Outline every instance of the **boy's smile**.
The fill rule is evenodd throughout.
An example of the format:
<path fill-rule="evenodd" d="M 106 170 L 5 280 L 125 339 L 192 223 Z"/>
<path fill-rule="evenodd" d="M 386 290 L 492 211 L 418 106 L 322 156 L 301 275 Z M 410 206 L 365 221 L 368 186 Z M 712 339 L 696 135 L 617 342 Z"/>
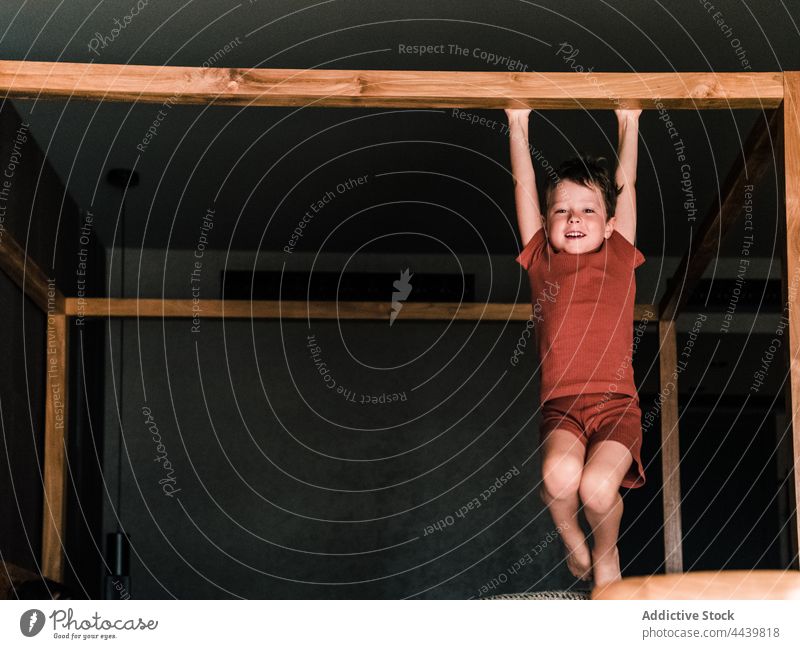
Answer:
<path fill-rule="evenodd" d="M 607 221 L 605 205 L 600 190 L 594 186 L 590 187 L 568 180 L 562 180 L 551 192 L 555 199 L 549 207 L 546 219 L 549 242 L 555 251 L 570 254 L 581 254 L 598 250 L 605 239 L 611 236 L 615 221 L 613 217 Z"/>

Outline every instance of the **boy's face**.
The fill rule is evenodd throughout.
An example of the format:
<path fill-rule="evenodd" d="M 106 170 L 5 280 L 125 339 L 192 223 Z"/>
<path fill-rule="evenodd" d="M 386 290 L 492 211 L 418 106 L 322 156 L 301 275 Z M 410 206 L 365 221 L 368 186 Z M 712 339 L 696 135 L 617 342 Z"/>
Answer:
<path fill-rule="evenodd" d="M 596 186 L 587 187 L 569 180 L 562 180 L 551 192 L 548 202 L 548 211 L 546 215 L 546 225 L 550 244 L 556 251 L 571 254 L 580 254 L 596 251 L 613 232 L 615 221 L 613 217 L 607 221 L 605 205 L 601 192 Z"/>

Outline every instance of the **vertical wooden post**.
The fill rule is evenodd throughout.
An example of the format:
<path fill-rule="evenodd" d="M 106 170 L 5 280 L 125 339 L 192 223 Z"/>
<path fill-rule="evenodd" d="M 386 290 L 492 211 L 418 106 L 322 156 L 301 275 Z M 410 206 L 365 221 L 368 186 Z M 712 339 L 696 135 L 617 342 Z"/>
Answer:
<path fill-rule="evenodd" d="M 665 570 L 668 573 L 683 573 L 680 469 L 680 456 L 678 418 L 678 390 L 677 365 L 676 322 L 670 319 L 659 319 L 659 342 L 660 384 L 659 401 L 661 405 L 661 443 L 663 490 Z"/>
<path fill-rule="evenodd" d="M 65 526 L 66 484 L 67 400 L 68 393 L 67 377 L 68 348 L 68 318 L 64 313 L 48 308 L 47 316 L 45 361 L 46 377 L 44 451 L 44 488 L 42 546 L 42 571 L 45 576 L 56 581 L 63 581 L 64 572 L 63 559 L 63 547 Z"/>
<path fill-rule="evenodd" d="M 800 533 L 800 516 L 797 511 L 800 501 L 800 324 L 800 304 L 797 299 L 800 286 L 800 72 L 784 72 L 783 133 L 784 169 L 785 179 L 786 245 L 784 250 L 782 268 L 782 285 L 783 299 L 788 311 L 789 326 L 788 347 L 789 379 L 786 383 L 786 420 L 791 426 L 792 433 L 794 526 L 792 555 L 797 556 Z"/>

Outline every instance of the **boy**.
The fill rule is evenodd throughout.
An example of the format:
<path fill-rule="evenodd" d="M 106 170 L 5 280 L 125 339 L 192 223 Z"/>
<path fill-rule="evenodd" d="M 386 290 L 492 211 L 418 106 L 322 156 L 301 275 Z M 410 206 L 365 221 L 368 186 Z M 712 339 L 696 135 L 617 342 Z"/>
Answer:
<path fill-rule="evenodd" d="M 540 210 L 528 141 L 529 109 L 505 109 L 509 120 L 511 157 L 517 216 L 523 249 L 517 260 L 529 273 L 533 301 L 540 309 L 535 323 L 541 366 L 543 482 L 540 492 L 566 547 L 568 568 L 577 577 L 599 585 L 621 579 L 617 540 L 623 507 L 619 487 L 638 488 L 646 482 L 641 461 L 641 413 L 631 365 L 635 287 L 634 269 L 646 260 L 635 246 L 636 216 L 635 190 L 639 110 L 616 110 L 619 129 L 619 162 L 613 184 L 601 159 L 585 156 L 564 162 L 554 176 L 547 177 L 544 217 Z M 577 518 L 581 501 L 594 541 L 591 552 Z M 536 299 L 548 291 L 547 299 Z"/>

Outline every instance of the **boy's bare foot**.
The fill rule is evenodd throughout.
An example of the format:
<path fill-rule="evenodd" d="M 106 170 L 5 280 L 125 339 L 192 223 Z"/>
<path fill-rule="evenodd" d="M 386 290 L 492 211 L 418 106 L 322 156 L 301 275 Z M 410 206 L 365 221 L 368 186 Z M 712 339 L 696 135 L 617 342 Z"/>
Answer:
<path fill-rule="evenodd" d="M 607 551 L 602 555 L 597 555 L 592 549 L 592 558 L 595 587 L 620 580 L 621 578 L 619 555 L 617 546 L 615 545 L 612 550 Z"/>
<path fill-rule="evenodd" d="M 567 550 L 566 560 L 566 564 L 571 573 L 579 579 L 586 581 L 590 580 L 592 576 L 592 565 L 591 554 L 586 540 L 572 548 L 565 542 L 566 552 Z"/>

